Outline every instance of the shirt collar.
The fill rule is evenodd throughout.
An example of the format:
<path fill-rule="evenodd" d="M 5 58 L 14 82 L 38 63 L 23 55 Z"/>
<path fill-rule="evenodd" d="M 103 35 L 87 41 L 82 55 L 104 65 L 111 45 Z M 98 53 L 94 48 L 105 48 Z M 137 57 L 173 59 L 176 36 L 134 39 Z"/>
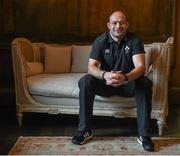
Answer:
<path fill-rule="evenodd" d="M 122 41 L 123 41 L 127 42 L 128 40 L 129 32 L 127 31 Z M 115 42 L 112 38 L 109 32 L 108 33 L 108 42 L 111 43 Z"/>

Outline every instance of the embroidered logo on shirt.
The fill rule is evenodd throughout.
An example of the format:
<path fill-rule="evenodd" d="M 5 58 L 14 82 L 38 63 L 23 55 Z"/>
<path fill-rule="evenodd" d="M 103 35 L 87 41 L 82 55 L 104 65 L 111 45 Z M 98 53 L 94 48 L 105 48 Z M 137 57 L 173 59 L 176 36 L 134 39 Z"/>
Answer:
<path fill-rule="evenodd" d="M 125 53 L 129 53 L 130 52 L 130 48 L 126 45 L 125 49 Z"/>
<path fill-rule="evenodd" d="M 105 54 L 109 54 L 110 53 L 110 49 L 105 49 Z"/>

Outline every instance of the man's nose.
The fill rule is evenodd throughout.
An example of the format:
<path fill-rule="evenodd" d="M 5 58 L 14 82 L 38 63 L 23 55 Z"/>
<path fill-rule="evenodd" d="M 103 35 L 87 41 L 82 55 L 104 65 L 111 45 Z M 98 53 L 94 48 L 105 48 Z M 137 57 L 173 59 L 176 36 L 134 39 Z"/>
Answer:
<path fill-rule="evenodd" d="M 116 26 L 118 29 L 121 25 L 121 23 L 119 22 L 118 23 L 117 21 Z"/>

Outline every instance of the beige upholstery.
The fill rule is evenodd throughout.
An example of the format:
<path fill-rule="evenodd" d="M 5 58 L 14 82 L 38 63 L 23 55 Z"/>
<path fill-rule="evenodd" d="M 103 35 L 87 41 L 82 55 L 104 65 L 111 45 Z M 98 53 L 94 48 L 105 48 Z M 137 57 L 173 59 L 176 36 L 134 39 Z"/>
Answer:
<path fill-rule="evenodd" d="M 62 49 L 62 45 L 53 45 L 57 48 L 52 53 L 55 51 L 56 58 L 56 62 L 61 68 L 66 68 L 66 72 L 57 71 L 50 73 L 44 71 L 45 63 L 47 63 L 45 59 L 47 57 L 44 50 L 47 46 L 47 44 L 41 43 L 32 43 L 28 40 L 24 38 L 16 38 L 12 43 L 12 50 L 13 66 L 15 81 L 17 114 L 19 125 L 22 125 L 23 112 L 40 112 L 54 114 L 62 113 L 63 114 L 78 114 L 79 110 L 78 97 L 79 88 L 78 87 L 78 81 L 87 71 L 87 63 L 91 45 L 87 46 L 80 46 L 72 45 L 71 52 L 67 49 Z M 170 64 L 170 57 L 172 50 L 172 43 L 154 43 L 145 45 L 146 55 L 146 76 L 153 81 L 152 111 L 151 115 L 153 119 L 157 119 L 157 123 L 159 128 L 159 134 L 162 134 L 163 127 L 166 122 L 166 118 L 168 114 L 168 84 Z M 134 97 L 130 98 L 115 96 L 108 98 L 97 96 L 95 98 L 93 115 L 121 117 L 119 118 L 129 117 L 136 117 L 136 106 Z M 31 70 L 30 74 L 27 74 L 27 65 L 30 61 Z M 65 58 L 69 61 L 70 55 L 71 57 L 70 68 L 69 66 L 69 62 L 65 62 Z M 63 53 L 63 60 L 59 54 L 59 53 Z M 44 68 L 38 67 L 41 63 Z M 33 67 L 37 63 L 37 68 Z M 54 63 L 52 59 L 50 63 Z M 67 50 L 67 53 L 63 52 Z M 57 61 L 59 58 L 60 62 Z"/>
<path fill-rule="evenodd" d="M 46 45 L 46 46 L 42 48 L 44 48 L 45 56 L 44 64 L 45 68 L 45 73 L 66 73 L 70 72 L 71 66 L 71 47 L 69 46 L 52 46 Z"/>
<path fill-rule="evenodd" d="M 90 54 L 91 48 L 91 46 L 89 45 L 80 45 L 82 46 L 77 45 L 73 45 L 72 48 L 73 53 L 72 54 L 72 65 L 71 72 L 80 73 L 88 72 L 87 71 L 88 59 Z"/>
<path fill-rule="evenodd" d="M 26 74 L 27 76 L 31 76 L 43 73 L 44 69 L 43 68 L 43 64 L 40 62 L 25 62 Z"/>

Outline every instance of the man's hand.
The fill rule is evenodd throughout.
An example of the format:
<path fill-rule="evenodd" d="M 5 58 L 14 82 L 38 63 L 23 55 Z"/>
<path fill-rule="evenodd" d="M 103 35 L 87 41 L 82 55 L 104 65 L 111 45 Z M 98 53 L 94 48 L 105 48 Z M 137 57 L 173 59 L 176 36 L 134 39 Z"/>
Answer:
<path fill-rule="evenodd" d="M 109 72 L 106 72 L 104 76 L 105 81 L 106 79 L 106 84 L 109 85 L 114 86 L 112 87 L 117 87 L 123 84 L 125 80 L 125 78 L 121 71 L 113 71 Z"/>

